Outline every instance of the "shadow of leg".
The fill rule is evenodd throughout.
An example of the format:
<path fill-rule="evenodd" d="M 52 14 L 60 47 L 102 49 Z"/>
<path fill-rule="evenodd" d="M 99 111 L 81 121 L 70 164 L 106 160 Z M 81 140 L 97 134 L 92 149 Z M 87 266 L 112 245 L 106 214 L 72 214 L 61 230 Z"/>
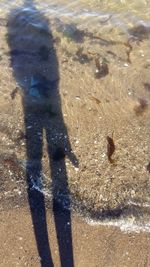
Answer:
<path fill-rule="evenodd" d="M 71 215 L 69 210 L 63 210 L 62 206 L 58 207 L 60 205 L 54 199 L 53 205 L 53 209 L 55 224 L 59 249 L 61 265 L 61 267 L 74 267 L 73 250 L 72 243 L 72 239 L 71 220 Z"/>
<path fill-rule="evenodd" d="M 71 217 L 70 204 L 70 200 L 67 180 L 68 180 L 66 169 L 65 162 L 64 160 L 60 160 L 59 162 L 55 162 L 51 161 L 52 186 L 53 188 L 53 210 L 55 225 L 56 232 L 59 250 L 60 257 L 61 267 L 74 267 L 73 251 L 72 236 Z"/>
<path fill-rule="evenodd" d="M 42 169 L 41 165 L 42 151 L 42 138 L 43 140 L 42 133 L 43 130 L 42 125 L 42 120 L 34 116 L 34 114 L 29 114 L 25 108 L 25 122 L 27 142 L 26 141 L 27 157 L 27 161 L 26 174 L 28 191 L 28 200 L 31 213 L 32 220 L 35 236 L 38 251 L 41 263 L 41 267 L 54 267 L 52 260 L 49 243 L 48 236 L 46 217 L 45 201 L 43 193 L 40 191 L 42 184 L 42 179 L 41 175 Z"/>

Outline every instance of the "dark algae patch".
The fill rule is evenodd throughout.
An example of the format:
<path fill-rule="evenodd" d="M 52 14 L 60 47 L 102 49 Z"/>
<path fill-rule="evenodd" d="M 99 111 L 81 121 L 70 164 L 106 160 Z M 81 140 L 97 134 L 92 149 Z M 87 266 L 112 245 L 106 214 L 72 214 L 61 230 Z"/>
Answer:
<path fill-rule="evenodd" d="M 110 163 L 114 163 L 114 159 L 112 159 L 112 155 L 114 154 L 116 148 L 114 142 L 113 138 L 109 136 L 107 136 L 106 140 L 107 138 L 107 156 Z"/>
<path fill-rule="evenodd" d="M 150 83 L 144 83 L 144 85 L 145 89 L 149 91 L 150 93 Z"/>
<path fill-rule="evenodd" d="M 73 59 L 76 61 L 78 61 L 82 64 L 85 64 L 91 62 L 92 58 L 89 57 L 88 53 L 86 53 L 85 54 L 84 49 L 85 48 L 82 47 L 78 48 L 78 49 Z"/>
<path fill-rule="evenodd" d="M 129 39 L 127 43 L 124 43 L 124 45 L 128 48 L 126 52 L 127 56 L 127 62 L 130 63 L 131 63 L 131 56 L 130 58 L 131 54 L 131 53 L 133 49 L 132 44 L 131 46 L 130 41 Z"/>
<path fill-rule="evenodd" d="M 17 87 L 14 89 L 13 90 L 10 95 L 12 100 L 14 100 L 19 90 L 19 88 Z"/>
<path fill-rule="evenodd" d="M 134 107 L 135 114 L 138 116 L 142 115 L 146 110 L 147 110 L 148 106 L 147 100 L 141 98 L 138 100 L 138 104 Z"/>
<path fill-rule="evenodd" d="M 84 38 L 85 34 L 83 30 L 80 30 L 78 29 L 76 24 L 74 23 L 66 24 L 68 23 L 64 24 L 63 23 L 63 22 L 59 20 L 59 24 L 57 29 L 58 31 L 63 33 L 63 36 L 73 41 L 78 43 L 82 43 L 84 40 Z"/>
<path fill-rule="evenodd" d="M 147 170 L 150 174 L 150 161 L 146 167 Z"/>
<path fill-rule="evenodd" d="M 91 96 L 90 99 L 92 100 L 98 105 L 101 103 L 100 99 L 97 98 L 93 96 Z"/>
<path fill-rule="evenodd" d="M 150 27 L 145 25 L 141 23 L 142 24 L 139 24 L 133 27 L 128 30 L 129 34 L 135 38 L 136 38 L 140 41 L 144 41 L 142 40 L 149 38 L 150 34 Z"/>

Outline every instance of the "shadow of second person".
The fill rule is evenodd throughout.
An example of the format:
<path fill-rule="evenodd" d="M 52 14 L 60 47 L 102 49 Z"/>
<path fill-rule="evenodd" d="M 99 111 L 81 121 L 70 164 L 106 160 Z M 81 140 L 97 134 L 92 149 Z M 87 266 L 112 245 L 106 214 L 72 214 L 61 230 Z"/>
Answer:
<path fill-rule="evenodd" d="M 42 167 L 43 149 L 44 135 L 46 138 L 51 178 L 50 182 L 52 190 L 52 202 L 55 225 L 60 257 L 60 262 L 62 267 L 74 267 L 72 240 L 70 204 L 70 195 L 68 185 L 68 180 L 64 157 L 68 156 L 73 164 L 77 165 L 77 161 L 71 150 L 67 129 L 63 120 L 61 105 L 61 101 L 59 93 L 59 67 L 52 34 L 50 30 L 50 23 L 41 12 L 39 12 L 32 1 L 24 1 L 23 6 L 11 10 L 8 19 L 8 42 L 10 49 L 11 61 L 11 65 L 15 79 L 21 89 L 22 101 L 24 113 L 24 119 L 25 127 L 27 164 L 26 169 L 26 175 L 28 199 L 33 225 L 38 252 L 41 260 L 41 267 L 48 267 L 54 266 L 51 253 L 48 235 L 46 216 L 45 198 L 42 189 L 43 185 L 42 176 Z"/>

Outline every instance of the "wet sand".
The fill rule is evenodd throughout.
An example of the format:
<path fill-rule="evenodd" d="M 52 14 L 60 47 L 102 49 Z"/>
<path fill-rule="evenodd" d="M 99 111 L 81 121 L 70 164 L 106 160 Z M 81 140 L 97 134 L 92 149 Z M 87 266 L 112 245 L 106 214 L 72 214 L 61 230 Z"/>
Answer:
<path fill-rule="evenodd" d="M 86 223 L 80 218 L 73 214 L 72 219 L 73 252 L 74 254 L 74 267 L 131 267 L 146 267 L 150 266 L 150 234 L 146 233 L 123 233 L 117 228 L 113 227 L 95 226 L 91 226 Z M 0 212 L 1 221 L 0 228 L 0 238 L 1 242 L 0 251 L 0 267 L 21 267 L 26 266 L 41 267 L 36 247 L 36 244 L 33 232 L 32 222 L 28 208 L 24 207 L 25 208 L 15 209 Z M 55 267 L 60 267 L 59 254 L 56 238 L 55 227 L 53 217 L 51 211 L 47 209 L 47 222 L 51 252 Z"/>

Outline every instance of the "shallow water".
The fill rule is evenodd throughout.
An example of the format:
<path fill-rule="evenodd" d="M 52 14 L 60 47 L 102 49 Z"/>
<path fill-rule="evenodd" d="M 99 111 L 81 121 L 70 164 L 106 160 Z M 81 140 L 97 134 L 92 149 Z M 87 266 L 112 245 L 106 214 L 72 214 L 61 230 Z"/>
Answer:
<path fill-rule="evenodd" d="M 110 1 L 105 0 L 101 1 L 96 0 L 92 1 L 81 0 L 71 1 L 70 2 L 62 0 L 52 1 L 45 0 L 42 4 L 41 1 L 35 1 L 36 7 L 40 10 L 45 14 L 50 15 L 51 18 L 62 18 L 67 20 L 71 22 L 78 22 L 80 27 L 94 27 L 92 28 L 101 27 L 100 31 L 107 30 L 112 27 L 115 28 L 119 28 L 123 34 L 127 32 L 128 27 L 134 26 L 141 23 L 145 26 L 150 26 L 149 14 L 150 10 L 150 5 L 149 1 L 143 0 L 138 0 L 140 1 L 135 0 L 131 2 L 126 0 Z M 1 15 L 9 12 L 12 8 L 17 7 L 23 5 L 23 3 L 29 1 L 18 1 L 12 0 L 11 2 L 7 0 L 2 0 L 0 4 L 0 11 Z M 93 22 L 95 24 L 92 26 Z"/>
<path fill-rule="evenodd" d="M 71 1 L 68 5 L 68 1 L 52 1 L 45 0 L 43 4 L 41 1 L 35 1 L 36 7 L 41 13 L 48 17 L 52 25 L 52 29 L 57 33 L 63 32 L 63 35 L 69 39 L 74 39 L 78 42 L 83 41 L 83 37 L 82 34 L 93 37 L 93 35 L 100 37 L 101 45 L 104 46 L 109 46 L 114 44 L 114 40 L 117 42 L 126 42 L 131 39 L 137 43 L 149 38 L 150 34 L 150 20 L 149 16 L 150 12 L 150 2 L 142 0 L 126 1 L 127 0 L 109 1 L 81 1 Z M 122 217 L 118 219 L 110 217 L 118 217 L 109 212 L 104 215 L 94 216 L 102 223 L 109 225 L 115 225 L 126 231 L 150 231 L 149 218 L 149 203 L 145 202 L 141 204 L 141 200 L 137 200 L 132 204 L 130 200 L 126 205 L 125 211 L 120 212 L 119 210 L 115 211 Z M 5 25 L 4 17 L 7 25 L 7 16 L 12 10 L 16 10 L 21 14 L 20 18 L 20 22 L 30 26 L 30 34 L 27 36 L 30 40 L 35 39 L 34 32 L 35 29 L 41 29 L 47 31 L 44 25 L 38 23 L 37 14 L 32 7 L 24 6 L 22 1 L 7 1 L 2 0 L 0 3 L 0 10 L 1 26 Z M 19 69 L 24 59 L 34 60 L 35 53 L 31 48 L 31 53 L 25 53 L 24 49 L 19 56 L 15 50 L 13 50 L 13 59 L 19 57 L 15 64 Z M 80 202 L 73 199 L 71 202 L 75 210 L 85 215 L 86 218 L 91 216 Z M 37 190 L 41 191 L 48 198 L 52 199 L 52 193 L 48 193 L 50 192 L 47 182 L 42 189 L 38 185 L 33 183 L 33 187 Z M 21 87 L 23 88 L 30 85 L 30 79 L 22 80 Z M 39 92 L 32 90 L 32 97 L 40 98 Z M 18 162 L 25 168 L 26 168 L 26 160 Z M 47 57 L 47 52 L 41 55 L 43 58 Z M 21 190 L 15 195 L 24 193 Z M 124 63 L 124 67 L 128 67 L 128 63 Z M 94 224 L 98 221 L 90 221 L 90 223 Z M 26 14 L 29 14 L 28 19 L 26 22 Z M 91 59 L 84 58 L 87 62 Z M 31 77 L 31 83 L 35 77 Z M 67 201 L 64 199 L 65 206 Z M 107 40 L 109 36 L 109 43 Z M 150 101 L 147 94 L 148 101 Z M 148 198 L 148 194 L 145 198 Z"/>

